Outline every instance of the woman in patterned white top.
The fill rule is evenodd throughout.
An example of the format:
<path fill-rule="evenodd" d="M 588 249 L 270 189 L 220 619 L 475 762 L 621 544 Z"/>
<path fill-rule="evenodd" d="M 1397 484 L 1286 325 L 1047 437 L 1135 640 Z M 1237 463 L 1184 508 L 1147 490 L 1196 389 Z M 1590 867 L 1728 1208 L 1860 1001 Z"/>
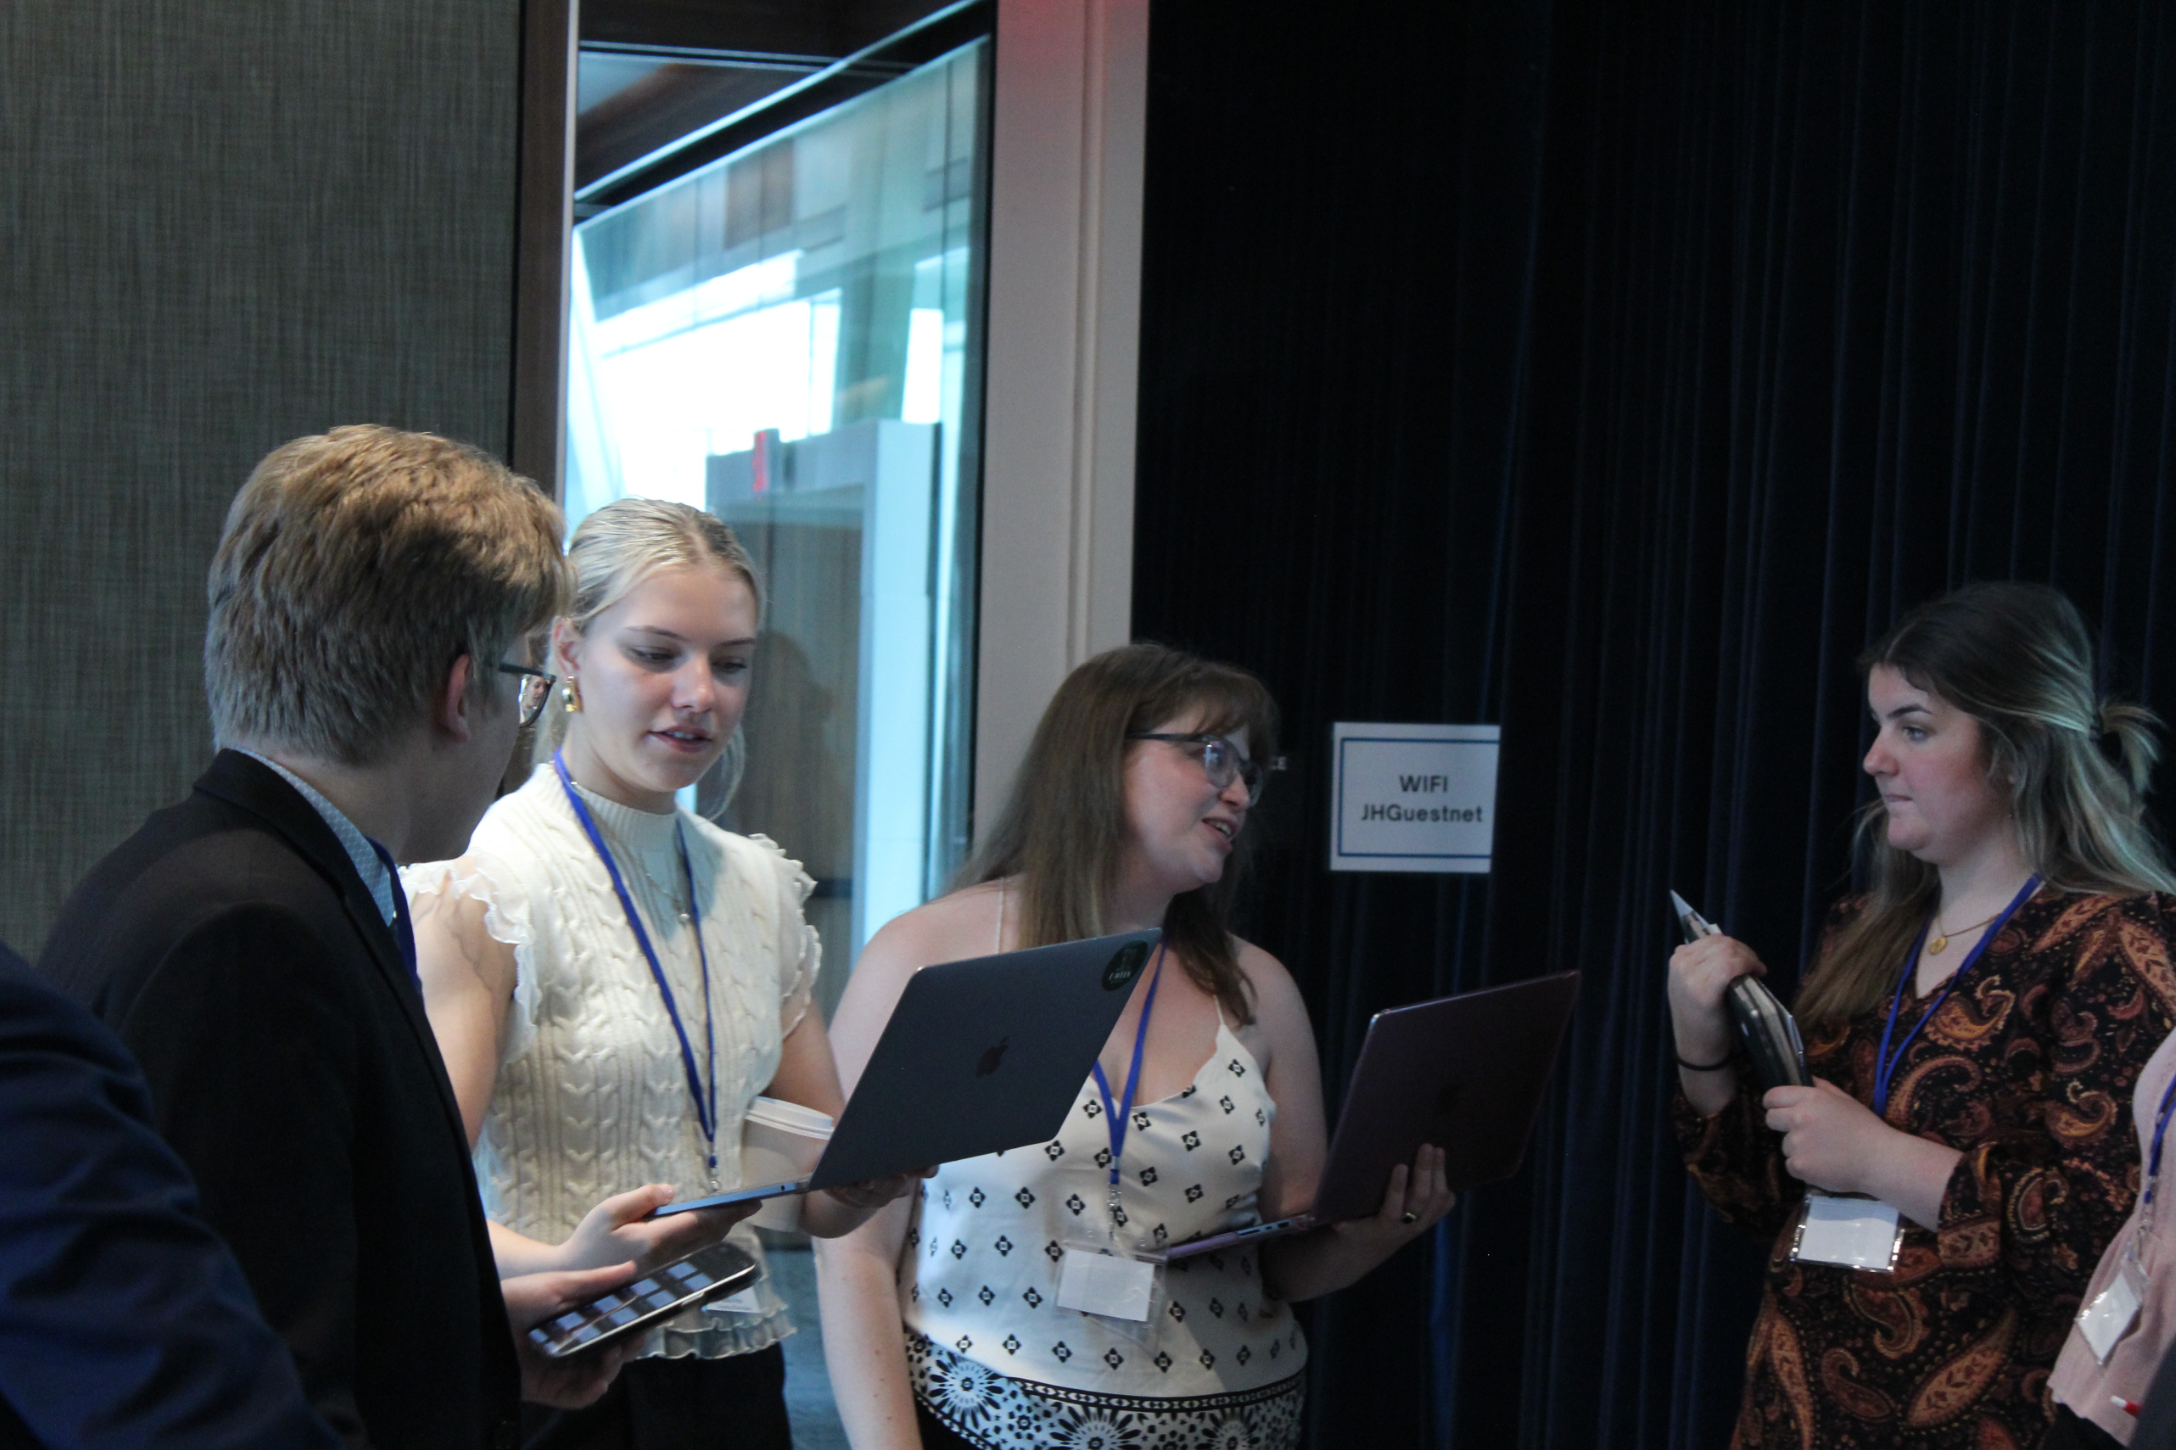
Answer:
<path fill-rule="evenodd" d="M 650 1257 L 662 1230 L 640 1217 L 675 1194 L 738 1185 L 741 1124 L 760 1093 L 837 1115 L 843 1102 L 821 1013 L 809 1010 L 820 945 L 801 914 L 812 881 L 769 840 L 732 835 L 675 806 L 675 792 L 696 782 L 727 748 L 744 710 L 761 606 L 752 562 L 723 523 L 689 506 L 630 498 L 591 514 L 570 542 L 574 604 L 554 626 L 552 648 L 568 711 L 561 752 L 485 816 L 462 859 L 408 871 L 426 1002 L 471 1139 L 501 1273 Z M 524 1442 L 537 1447 L 790 1446 L 779 1340 L 793 1330 L 782 1300 L 764 1283 L 718 1308 L 689 1311 L 658 1329 L 601 1402 L 578 1412 L 525 1411 Z M 801 1224 L 816 1236 L 845 1233 L 912 1182 L 895 1179 L 807 1196 Z M 749 1209 L 711 1211 L 710 1233 L 720 1233 Z M 732 1237 L 761 1258 L 751 1228 Z"/>
<path fill-rule="evenodd" d="M 1141 981 L 1058 1137 L 1049 1144 L 947 1165 L 919 1193 L 819 1251 L 826 1348 L 837 1402 L 855 1450 L 968 1445 L 993 1450 L 1056 1446 L 1167 1450 L 1296 1444 L 1307 1348 L 1286 1304 L 1350 1284 L 1449 1211 L 1441 1151 L 1431 1146 L 1394 1172 L 1377 1216 L 1130 1275 L 1149 1286 L 1146 1309 L 1061 1289 L 1065 1265 L 1113 1248 L 1126 1256 L 1300 1211 L 1312 1200 L 1327 1147 L 1316 1051 L 1303 1003 L 1284 967 L 1225 928 L 1251 809 L 1274 741 L 1275 706 L 1252 675 L 1148 643 L 1103 653 L 1071 673 L 1045 711 L 1004 814 L 963 877 L 973 884 L 887 924 L 867 945 L 833 1023 L 843 1073 L 856 1079 L 910 975 L 927 963 L 1158 925 L 1167 950 Z"/>

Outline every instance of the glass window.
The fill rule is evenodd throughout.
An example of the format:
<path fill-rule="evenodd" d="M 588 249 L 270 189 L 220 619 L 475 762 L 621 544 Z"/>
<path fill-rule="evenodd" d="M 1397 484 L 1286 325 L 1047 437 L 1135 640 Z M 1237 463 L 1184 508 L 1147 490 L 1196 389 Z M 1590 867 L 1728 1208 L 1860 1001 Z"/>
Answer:
<path fill-rule="evenodd" d="M 570 527 L 601 504 L 630 494 L 676 499 L 711 509 L 735 528 L 761 567 L 770 601 L 744 729 L 745 776 L 729 804 L 719 782 L 704 782 L 696 803 L 730 829 L 771 835 L 819 881 L 809 915 L 827 942 L 826 1003 L 843 987 L 846 964 L 879 925 L 940 891 L 966 849 L 971 762 L 984 127 L 987 43 L 981 40 L 577 226 L 574 237 L 566 502 Z"/>

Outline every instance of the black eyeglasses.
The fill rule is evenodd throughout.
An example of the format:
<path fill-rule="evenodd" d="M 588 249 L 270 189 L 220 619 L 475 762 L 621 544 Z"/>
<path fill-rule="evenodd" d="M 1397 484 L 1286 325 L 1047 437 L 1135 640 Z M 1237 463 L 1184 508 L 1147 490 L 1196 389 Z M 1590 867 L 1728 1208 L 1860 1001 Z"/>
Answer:
<path fill-rule="evenodd" d="M 556 676 L 528 667 L 500 661 L 496 666 L 498 672 L 515 676 L 519 681 L 519 726 L 527 727 L 535 723 L 549 699 Z"/>
<path fill-rule="evenodd" d="M 1201 746 L 1202 763 L 1209 784 L 1221 793 L 1236 780 L 1245 783 L 1250 808 L 1258 803 L 1268 774 L 1286 769 L 1285 757 L 1277 757 L 1261 764 L 1245 756 L 1228 738 L 1208 732 L 1183 733 L 1129 732 L 1127 739 L 1160 741 Z"/>

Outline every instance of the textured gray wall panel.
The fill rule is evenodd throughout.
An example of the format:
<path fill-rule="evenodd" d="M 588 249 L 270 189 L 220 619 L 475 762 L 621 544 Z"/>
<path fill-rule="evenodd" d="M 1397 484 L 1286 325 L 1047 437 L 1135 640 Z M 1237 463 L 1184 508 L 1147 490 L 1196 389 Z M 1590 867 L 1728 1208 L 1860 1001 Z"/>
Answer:
<path fill-rule="evenodd" d="M 448 433 L 501 453 L 506 443 L 513 288 L 520 0 L 351 0 L 306 4 L 141 0 L 9 0 L 0 6 L 0 519 L 8 563 L 0 661 L 0 741 L 5 741 L 0 937 L 32 953 L 74 878 L 150 810 L 183 794 L 210 746 L 200 678 L 204 572 L 228 501 L 255 460 L 283 439 L 348 422 L 375 421 Z"/>

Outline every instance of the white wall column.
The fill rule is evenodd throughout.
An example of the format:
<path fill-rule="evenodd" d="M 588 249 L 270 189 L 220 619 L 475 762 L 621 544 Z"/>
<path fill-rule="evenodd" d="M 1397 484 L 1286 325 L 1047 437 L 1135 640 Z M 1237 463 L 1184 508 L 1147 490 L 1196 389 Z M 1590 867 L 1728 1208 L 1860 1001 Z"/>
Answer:
<path fill-rule="evenodd" d="M 975 781 L 977 832 L 999 808 L 1041 710 L 1073 665 L 1130 637 L 1135 429 L 1149 6 L 1146 0 L 1000 0 L 996 44 L 988 271 L 988 322 Z"/>

